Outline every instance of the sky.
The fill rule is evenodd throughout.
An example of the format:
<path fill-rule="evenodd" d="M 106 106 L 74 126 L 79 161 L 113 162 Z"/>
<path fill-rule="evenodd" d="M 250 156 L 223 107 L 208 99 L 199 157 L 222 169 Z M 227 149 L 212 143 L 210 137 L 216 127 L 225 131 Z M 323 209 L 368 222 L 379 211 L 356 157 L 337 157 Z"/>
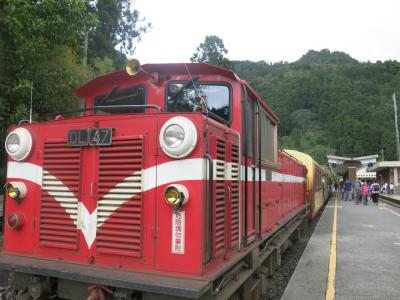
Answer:
<path fill-rule="evenodd" d="M 265 61 L 269 63 L 283 61 L 292 62 L 297 60 L 309 50 L 328 49 L 332 51 L 343 51 L 359 61 L 371 61 L 400 60 L 400 0 L 248 0 L 244 1 L 230 0 L 135 0 L 133 5 L 147 21 L 152 23 L 152 29 L 142 36 L 142 40 L 137 44 L 134 56 L 142 63 L 174 63 L 189 62 L 196 49 L 207 35 L 215 35 L 222 39 L 228 52 L 226 57 L 231 60 Z"/>

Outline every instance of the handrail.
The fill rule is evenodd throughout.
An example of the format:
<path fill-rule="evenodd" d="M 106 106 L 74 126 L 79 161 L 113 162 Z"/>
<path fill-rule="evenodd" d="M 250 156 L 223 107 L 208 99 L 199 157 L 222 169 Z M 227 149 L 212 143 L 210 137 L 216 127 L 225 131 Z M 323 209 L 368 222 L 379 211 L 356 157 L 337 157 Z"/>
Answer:
<path fill-rule="evenodd" d="M 210 218 L 209 225 L 209 242 L 208 246 L 209 250 L 209 256 L 207 262 L 211 261 L 212 257 L 213 243 L 213 195 L 213 184 L 214 180 L 213 167 L 213 160 L 210 154 L 208 153 L 204 153 L 204 157 L 207 159 L 209 167 L 209 177 L 208 182 L 209 180 L 208 191 L 209 211 Z"/>
<path fill-rule="evenodd" d="M 258 117 L 258 158 L 259 176 L 258 181 L 259 179 L 258 190 L 258 194 L 259 198 L 258 201 L 259 209 L 258 213 L 259 213 L 258 217 L 259 233 L 260 239 L 262 235 L 262 213 L 261 209 L 262 203 L 262 173 L 261 175 L 262 169 L 262 164 L 261 153 L 262 149 L 261 145 L 262 145 L 261 124 L 261 120 L 260 116 L 261 106 L 259 100 L 257 100 L 258 112 L 257 111 Z"/>
<path fill-rule="evenodd" d="M 84 112 L 92 110 L 111 110 L 125 108 L 139 108 L 137 109 L 144 108 L 152 108 L 157 110 L 157 112 L 161 112 L 161 107 L 158 106 L 153 104 L 147 104 L 143 105 L 123 105 L 103 106 L 97 106 L 86 108 L 61 112 L 55 112 L 46 114 L 43 116 L 50 116 L 74 113 L 80 112 Z"/>
<path fill-rule="evenodd" d="M 248 187 L 247 182 L 248 184 L 247 155 L 248 157 L 247 148 L 247 133 L 248 135 L 247 128 L 247 105 L 248 97 L 247 90 L 245 85 L 242 85 L 243 91 L 244 96 L 242 100 L 243 110 L 243 122 L 242 126 L 243 136 L 243 140 L 242 138 L 243 144 L 244 168 L 244 175 L 245 179 L 244 190 L 244 243 L 245 247 L 247 244 L 247 240 L 248 236 L 247 237 L 248 226 L 247 222 L 248 218 L 248 202 L 247 204 L 248 196 Z M 239 241 L 242 239 L 241 234 L 239 234 Z M 238 244 L 241 246 L 241 243 Z"/>

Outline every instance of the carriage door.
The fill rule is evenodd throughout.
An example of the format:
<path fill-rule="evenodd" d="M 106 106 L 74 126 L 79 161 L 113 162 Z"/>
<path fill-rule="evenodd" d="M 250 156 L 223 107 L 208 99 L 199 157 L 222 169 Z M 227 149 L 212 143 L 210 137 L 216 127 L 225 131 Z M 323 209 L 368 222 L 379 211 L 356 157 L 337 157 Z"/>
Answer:
<path fill-rule="evenodd" d="M 243 211 L 243 235 L 244 245 L 251 243 L 256 237 L 256 213 L 257 208 L 256 204 L 257 190 L 257 168 L 255 162 L 255 117 L 255 101 L 248 97 L 247 101 L 243 102 L 242 143 L 243 162 L 242 164 L 243 168 L 242 172 L 243 186 L 242 192 L 243 206 L 242 213 Z"/>

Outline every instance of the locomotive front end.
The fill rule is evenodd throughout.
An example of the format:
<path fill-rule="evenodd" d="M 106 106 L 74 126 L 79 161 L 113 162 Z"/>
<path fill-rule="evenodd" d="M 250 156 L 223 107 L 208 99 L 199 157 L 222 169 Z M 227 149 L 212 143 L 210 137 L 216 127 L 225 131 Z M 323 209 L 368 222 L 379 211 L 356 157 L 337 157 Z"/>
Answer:
<path fill-rule="evenodd" d="M 114 294 L 128 288 L 131 292 L 137 289 L 155 292 L 159 289 L 165 292 L 166 287 L 159 285 L 168 275 L 181 278 L 181 287 L 176 287 L 176 280 L 165 284 L 170 295 L 191 286 L 201 295 L 208 283 L 205 273 L 227 258 L 226 254 L 229 250 L 236 251 L 239 244 L 239 182 L 240 178 L 239 149 L 239 133 L 225 125 L 231 123 L 232 86 L 219 78 L 194 76 L 179 65 L 157 66 L 159 73 L 144 70 L 136 64 L 132 64 L 127 71 L 134 76 L 119 72 L 97 78 L 78 89 L 77 94 L 87 101 L 81 117 L 65 118 L 59 115 L 53 120 L 19 125 L 11 128 L 6 140 L 8 158 L 5 209 L 6 222 L 3 251 L 0 256 L 0 267 L 11 272 L 11 276 L 20 289 L 38 282 L 45 287 L 39 297 L 49 293 L 65 299 L 80 299 L 89 293 Z"/>

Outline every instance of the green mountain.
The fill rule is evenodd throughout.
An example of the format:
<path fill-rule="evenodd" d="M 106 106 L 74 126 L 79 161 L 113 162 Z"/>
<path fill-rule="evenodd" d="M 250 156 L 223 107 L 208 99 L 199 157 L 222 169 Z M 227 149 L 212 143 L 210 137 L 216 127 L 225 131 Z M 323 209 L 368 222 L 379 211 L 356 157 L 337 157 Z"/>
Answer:
<path fill-rule="evenodd" d="M 326 154 L 333 154 L 347 156 L 360 156 L 380 153 L 384 150 L 386 160 L 396 160 L 396 146 L 392 94 L 397 93 L 400 99 L 400 63 L 396 61 L 390 61 L 371 63 L 359 62 L 343 52 L 333 52 L 326 49 L 319 51 L 311 50 L 297 61 L 292 63 L 283 62 L 271 64 L 265 62 L 235 61 L 235 70 L 241 78 L 247 79 L 264 99 L 281 118 L 281 123 L 279 127 L 279 147 L 284 148 L 293 148 L 308 153 L 321 163 L 326 163 Z"/>
<path fill-rule="evenodd" d="M 296 60 L 295 64 L 304 64 L 302 65 L 311 64 L 345 64 L 358 63 L 358 61 L 354 59 L 349 55 L 343 52 L 336 51 L 331 53 L 329 49 L 324 49 L 320 51 L 310 50 L 297 61 Z"/>

